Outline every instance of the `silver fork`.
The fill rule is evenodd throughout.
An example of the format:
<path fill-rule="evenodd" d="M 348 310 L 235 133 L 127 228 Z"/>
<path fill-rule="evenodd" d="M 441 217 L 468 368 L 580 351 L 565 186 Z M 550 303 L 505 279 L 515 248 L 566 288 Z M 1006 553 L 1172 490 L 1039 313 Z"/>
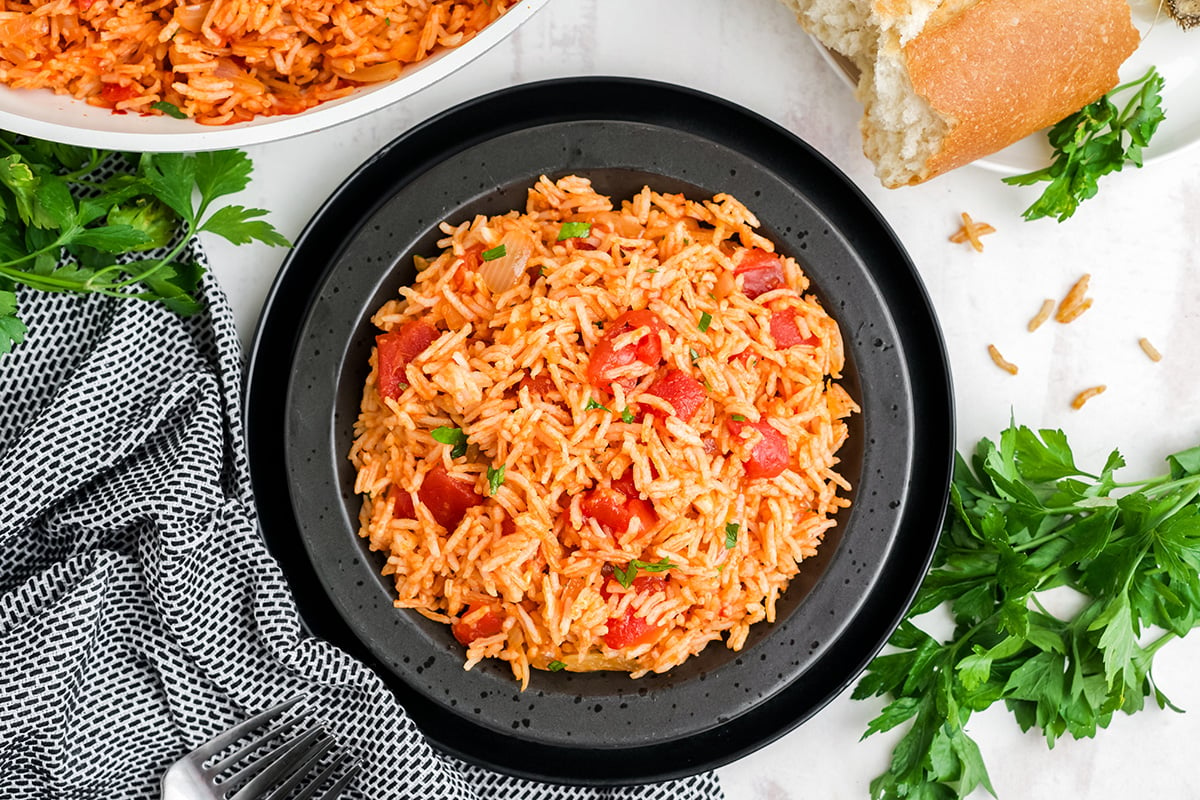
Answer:
<path fill-rule="evenodd" d="M 161 800 L 284 800 L 315 800 L 317 790 L 333 775 L 348 764 L 350 759 L 345 754 L 333 760 L 317 773 L 316 766 L 334 745 L 333 740 L 314 724 L 305 724 L 304 717 L 294 716 L 280 723 L 284 713 L 297 704 L 301 698 L 294 698 L 267 710 L 215 737 L 170 766 L 161 779 Z M 321 796 L 322 800 L 335 800 L 347 786 L 360 766 L 355 763 Z M 264 732 L 213 765 L 208 763 L 221 753 L 264 728 Z M 244 764 L 246 757 L 277 740 L 275 746 L 267 752 Z M 304 789 L 294 796 L 288 795 L 307 779 L 311 778 Z"/>

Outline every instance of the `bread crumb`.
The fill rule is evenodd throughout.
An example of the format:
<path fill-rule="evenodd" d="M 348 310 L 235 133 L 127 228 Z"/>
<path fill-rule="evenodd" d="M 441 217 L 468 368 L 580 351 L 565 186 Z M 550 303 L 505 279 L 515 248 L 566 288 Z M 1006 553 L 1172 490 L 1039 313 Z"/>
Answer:
<path fill-rule="evenodd" d="M 1054 299 L 1046 299 L 1035 316 L 1029 322 L 1027 326 L 1028 331 L 1032 333 L 1038 329 L 1042 324 L 1048 320 L 1053 312 L 1055 305 Z"/>
<path fill-rule="evenodd" d="M 1152 361 L 1157 362 L 1162 361 L 1162 355 L 1147 338 L 1143 337 L 1138 340 L 1139 345 L 1143 351 Z"/>
<path fill-rule="evenodd" d="M 1005 359 L 994 345 L 988 344 L 988 351 L 993 361 L 997 366 L 1013 375 L 1018 375 L 1018 367 Z"/>
<path fill-rule="evenodd" d="M 977 252 L 983 252 L 983 244 L 979 237 L 983 235 L 994 233 L 996 229 L 988 223 L 975 222 L 967 212 L 961 213 L 962 225 L 959 230 L 949 237 L 950 241 L 956 243 L 969 242 Z"/>
<path fill-rule="evenodd" d="M 1093 300 L 1085 297 L 1090 279 L 1090 274 L 1084 274 L 1072 287 L 1061 301 L 1055 314 L 1056 321 L 1065 324 L 1071 322 L 1091 307 Z"/>
<path fill-rule="evenodd" d="M 1081 409 L 1088 400 L 1106 391 L 1106 385 L 1098 385 L 1084 390 L 1077 394 L 1072 403 L 1072 407 L 1077 410 Z"/>

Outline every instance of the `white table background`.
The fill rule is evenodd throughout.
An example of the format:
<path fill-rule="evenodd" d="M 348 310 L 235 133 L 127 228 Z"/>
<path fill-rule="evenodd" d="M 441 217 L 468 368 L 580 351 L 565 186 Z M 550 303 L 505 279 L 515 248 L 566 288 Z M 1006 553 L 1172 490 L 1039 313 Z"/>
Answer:
<path fill-rule="evenodd" d="M 1099 467 L 1108 451 L 1119 446 L 1129 462 L 1128 479 L 1159 473 L 1166 455 L 1200 442 L 1200 370 L 1196 369 L 1200 332 L 1200 148 L 1104 179 L 1102 191 L 1066 223 L 1023 221 L 1020 214 L 1037 192 L 1004 186 L 997 173 L 971 166 L 916 188 L 882 189 L 860 150 L 859 107 L 784 7 L 775 0 L 554 0 L 513 36 L 432 88 L 357 121 L 282 142 L 248 148 L 256 167 L 253 183 L 235 202 L 271 209 L 270 221 L 293 239 L 327 196 L 370 154 L 415 123 L 478 94 L 533 80 L 589 74 L 643 77 L 679 83 L 737 102 L 787 127 L 833 161 L 870 197 L 903 241 L 927 285 L 944 331 L 954 376 L 959 448 L 970 449 L 981 436 L 995 437 L 1011 417 L 1029 426 L 1063 428 L 1073 442 L 1080 465 Z M 1200 635 L 1170 644 L 1157 658 L 1157 683 L 1187 714 L 1151 708 L 1132 717 L 1120 715 L 1092 741 L 1061 740 L 1052 752 L 1037 733 L 1022 735 L 1008 712 L 999 707 L 974 717 L 968 729 L 982 747 L 998 795 L 1005 800 L 1036 798 L 1200 798 L 1200 771 L 1193 756 L 1200 733 Z M 869 780 L 884 770 L 898 731 L 858 741 L 881 701 L 851 701 L 848 691 L 803 725 L 764 749 L 718 770 L 729 800 L 866 799 Z M 217 275 L 230 297 L 247 347 L 267 291 L 284 256 L 283 250 L 206 240 Z M 1024 327 L 1045 298 L 1060 298 L 1082 273 L 1091 272 L 1094 307 L 1069 326 L 1050 322 L 1031 335 Z M 964 211 L 997 227 L 982 254 L 948 241 Z M 1077 391 L 1103 382 L 1109 389 L 1078 412 L 1069 405 Z M 993 365 L 985 350 L 990 342 L 1021 369 L 1015 378 Z M 1152 364 L 1136 343 L 1146 335 L 1165 356 Z"/>

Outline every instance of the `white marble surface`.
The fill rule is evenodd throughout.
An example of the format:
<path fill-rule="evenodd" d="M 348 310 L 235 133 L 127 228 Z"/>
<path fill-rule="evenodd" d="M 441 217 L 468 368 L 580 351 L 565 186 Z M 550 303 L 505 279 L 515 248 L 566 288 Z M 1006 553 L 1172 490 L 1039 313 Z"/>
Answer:
<path fill-rule="evenodd" d="M 1164 455 L 1200 441 L 1200 370 L 1195 369 L 1200 337 L 1200 150 L 1107 178 L 1100 194 L 1067 223 L 1023 221 L 1019 215 L 1034 193 L 1004 186 L 996 173 L 970 166 L 919 187 L 893 191 L 881 189 L 859 149 L 858 106 L 777 0 L 554 0 L 514 36 L 436 86 L 364 119 L 282 142 L 253 147 L 256 177 L 239 202 L 270 209 L 273 223 L 294 238 L 325 197 L 371 152 L 423 118 L 481 93 L 530 80 L 585 74 L 635 75 L 680 83 L 735 101 L 786 126 L 830 158 L 871 198 L 908 248 L 931 294 L 945 334 L 954 376 L 959 447 L 998 433 L 1012 415 L 1025 424 L 1065 428 L 1085 464 L 1099 465 L 1115 445 L 1127 455 L 1130 478 L 1159 471 Z M 1000 798 L 1200 798 L 1200 776 L 1192 754 L 1200 733 L 1200 635 L 1168 646 L 1158 658 L 1157 683 L 1187 714 L 1151 710 L 1116 720 L 1093 741 L 1061 741 L 1052 752 L 1037 735 L 1023 735 L 1002 709 L 975 716 L 968 730 L 979 740 Z M 852 701 L 846 693 L 801 727 L 753 755 L 719 769 L 729 800 L 866 799 L 868 781 L 885 768 L 894 736 L 858 739 L 879 703 Z M 234 305 L 245 342 L 284 253 L 258 246 L 238 248 L 209 241 L 215 269 Z M 1024 327 L 1044 298 L 1059 298 L 1083 272 L 1091 272 L 1094 307 L 1071 325 L 1048 324 L 1032 335 Z M 948 241 L 962 210 L 997 227 L 982 254 Z M 985 352 L 990 342 L 1021 367 L 1015 378 L 993 366 Z M 1109 389 L 1078 412 L 1069 406 L 1076 391 L 1101 382 Z M 1162 363 L 1150 363 L 1137 346 L 1139 336 L 1148 336 L 1164 354 Z"/>

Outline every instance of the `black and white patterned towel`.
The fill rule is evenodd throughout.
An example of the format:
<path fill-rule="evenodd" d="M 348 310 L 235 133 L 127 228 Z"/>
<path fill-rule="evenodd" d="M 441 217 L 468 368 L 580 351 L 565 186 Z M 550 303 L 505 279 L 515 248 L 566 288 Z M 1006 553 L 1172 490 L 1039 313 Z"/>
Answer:
<path fill-rule="evenodd" d="M 287 697 L 300 695 L 341 745 L 365 764 L 347 798 L 434 798 L 711 800 L 722 795 L 713 775 L 651 786 L 610 790 L 581 789 L 524 782 L 463 764 L 432 750 L 376 675 L 342 651 L 305 633 L 284 579 L 258 533 L 239 416 L 242 358 L 229 307 L 214 280 L 202 284 L 208 311 L 184 320 L 156 304 L 111 298 L 22 293 L 19 306 L 29 327 L 27 341 L 0 359 L 0 799 L 21 800 L 158 798 L 158 778 L 170 762 L 223 729 Z"/>

